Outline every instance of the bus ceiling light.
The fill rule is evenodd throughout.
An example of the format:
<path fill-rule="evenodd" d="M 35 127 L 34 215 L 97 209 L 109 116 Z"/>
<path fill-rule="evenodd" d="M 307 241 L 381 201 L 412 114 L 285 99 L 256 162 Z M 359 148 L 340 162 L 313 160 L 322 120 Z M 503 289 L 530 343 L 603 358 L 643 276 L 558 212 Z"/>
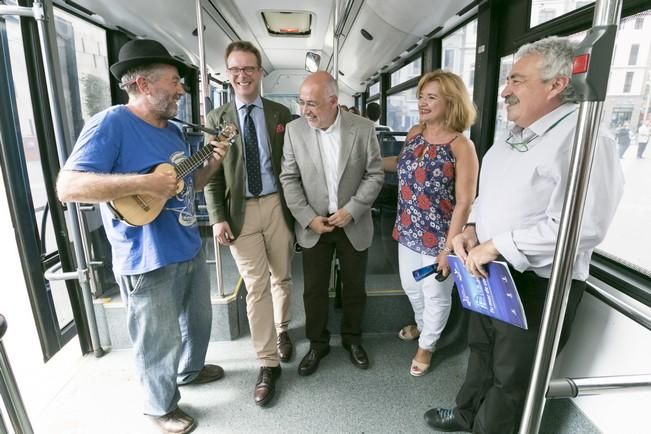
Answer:
<path fill-rule="evenodd" d="M 319 54 L 312 52 L 308 51 L 306 54 L 305 63 L 305 69 L 310 72 L 315 72 L 318 70 L 321 58 Z"/>

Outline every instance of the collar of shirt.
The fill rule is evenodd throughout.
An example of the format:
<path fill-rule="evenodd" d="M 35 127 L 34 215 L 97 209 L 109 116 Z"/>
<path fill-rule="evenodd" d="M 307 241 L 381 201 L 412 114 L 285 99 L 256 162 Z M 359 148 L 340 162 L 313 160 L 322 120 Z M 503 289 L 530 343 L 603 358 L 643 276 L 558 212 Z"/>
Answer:
<path fill-rule="evenodd" d="M 339 133 L 341 129 L 341 117 L 340 113 L 341 113 L 340 109 L 337 109 L 337 115 L 332 125 L 325 130 L 319 129 L 316 130 L 322 135 L 332 135 L 339 134 Z"/>
<path fill-rule="evenodd" d="M 247 105 L 252 104 L 257 107 L 262 109 L 263 107 L 262 101 L 260 96 L 257 96 L 256 100 L 252 103 L 243 102 L 236 94 L 235 97 L 235 104 L 238 111 L 238 112 L 246 107 Z"/>
<path fill-rule="evenodd" d="M 518 140 L 524 141 L 531 140 L 527 144 L 528 149 L 532 149 L 540 141 L 533 138 L 538 138 L 542 137 L 561 122 L 572 112 L 576 110 L 576 104 L 572 103 L 565 103 L 545 115 L 532 123 L 529 127 L 525 128 L 514 125 L 510 130 L 511 134 Z"/>

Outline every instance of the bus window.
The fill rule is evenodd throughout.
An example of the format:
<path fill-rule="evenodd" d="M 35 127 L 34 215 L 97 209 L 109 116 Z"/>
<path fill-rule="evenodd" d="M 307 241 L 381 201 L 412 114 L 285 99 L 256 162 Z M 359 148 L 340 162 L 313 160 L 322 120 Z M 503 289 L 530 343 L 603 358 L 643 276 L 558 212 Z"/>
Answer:
<path fill-rule="evenodd" d="M 651 153 L 648 149 L 651 126 L 651 40 L 645 36 L 651 34 L 651 9 L 623 19 L 617 33 L 616 44 L 618 48 L 613 59 L 609 80 L 609 85 L 602 116 L 602 131 L 608 132 L 616 140 L 618 153 L 626 179 L 625 192 L 607 236 L 597 251 L 602 254 L 625 264 L 651 277 L 651 259 L 647 247 L 651 242 L 651 231 L 640 227 L 640 222 L 647 222 L 651 217 L 651 197 L 648 193 L 648 187 L 651 183 Z M 631 51 L 637 52 L 635 64 L 630 65 Z M 630 84 L 625 80 L 629 77 Z"/>
<path fill-rule="evenodd" d="M 466 86 L 471 97 L 473 96 L 477 35 L 477 20 L 472 20 L 469 23 L 442 39 L 442 57 L 441 61 L 442 69 L 450 71 L 460 76 Z"/>

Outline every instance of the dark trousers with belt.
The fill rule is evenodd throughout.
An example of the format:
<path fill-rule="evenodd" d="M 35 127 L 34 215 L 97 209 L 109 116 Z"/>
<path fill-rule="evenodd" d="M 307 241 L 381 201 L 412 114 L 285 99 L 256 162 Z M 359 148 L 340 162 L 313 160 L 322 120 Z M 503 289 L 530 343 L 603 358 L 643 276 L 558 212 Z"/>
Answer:
<path fill-rule="evenodd" d="M 331 232 L 322 234 L 316 245 L 311 248 L 304 248 L 303 253 L 304 293 L 304 302 L 306 318 L 306 337 L 310 340 L 311 348 L 322 349 L 329 346 L 330 333 L 327 328 L 329 307 L 329 299 L 328 292 L 333 252 L 339 260 L 341 269 L 342 289 L 342 317 L 341 328 L 342 344 L 359 344 L 361 340 L 363 315 L 366 302 L 365 277 L 367 264 L 368 250 L 358 251 L 351 244 L 343 229 L 338 228 Z"/>
<path fill-rule="evenodd" d="M 510 270 L 521 298 L 528 322 L 528 331 L 506 323 L 471 311 L 468 328 L 468 341 L 470 353 L 466 377 L 456 399 L 455 417 L 467 429 L 475 433 L 493 433 L 506 434 L 516 432 L 519 425 L 529 384 L 549 279 L 542 278 L 530 271 L 520 273 L 511 268 Z M 563 332 L 559 347 L 559 352 L 569 337 L 570 326 L 574 318 L 585 287 L 585 282 L 573 280 L 565 318 Z"/>

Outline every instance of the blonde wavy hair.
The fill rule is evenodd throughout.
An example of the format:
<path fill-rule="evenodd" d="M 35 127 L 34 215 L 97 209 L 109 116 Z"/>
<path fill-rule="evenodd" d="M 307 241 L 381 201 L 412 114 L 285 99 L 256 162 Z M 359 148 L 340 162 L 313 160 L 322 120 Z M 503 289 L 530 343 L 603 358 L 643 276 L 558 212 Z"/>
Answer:
<path fill-rule="evenodd" d="M 453 73 L 439 69 L 425 74 L 420 79 L 416 89 L 416 95 L 419 96 L 423 87 L 430 82 L 437 82 L 439 85 L 439 91 L 446 101 L 447 107 L 446 114 L 444 122 L 445 126 L 455 131 L 461 132 L 467 129 L 474 124 L 477 115 L 475 106 L 470 97 L 465 85 L 459 76 Z"/>

